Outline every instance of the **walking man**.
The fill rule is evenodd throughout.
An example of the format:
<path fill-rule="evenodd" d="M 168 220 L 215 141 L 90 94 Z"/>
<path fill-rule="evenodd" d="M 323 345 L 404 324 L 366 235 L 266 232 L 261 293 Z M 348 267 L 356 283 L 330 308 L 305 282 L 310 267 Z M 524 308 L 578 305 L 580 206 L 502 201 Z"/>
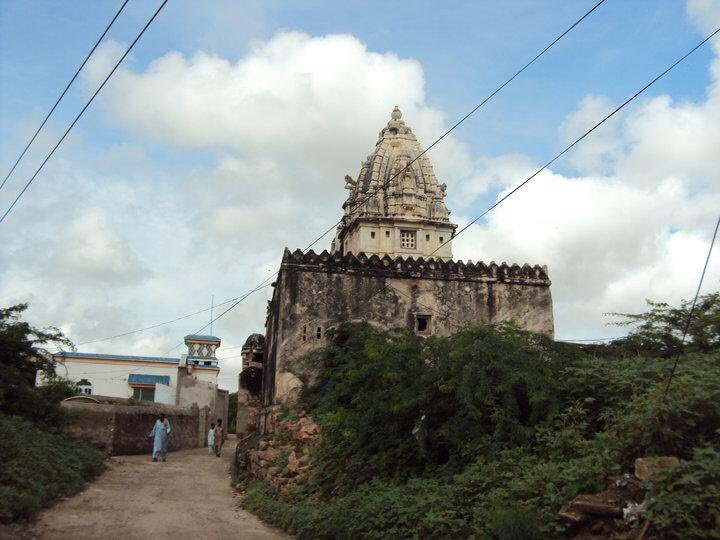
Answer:
<path fill-rule="evenodd" d="M 163 462 L 165 462 L 167 458 L 168 446 L 168 438 L 171 431 L 171 427 L 163 412 L 156 421 L 154 426 L 149 436 L 154 439 L 153 448 L 152 461 L 157 462 L 159 457 L 161 457 Z"/>

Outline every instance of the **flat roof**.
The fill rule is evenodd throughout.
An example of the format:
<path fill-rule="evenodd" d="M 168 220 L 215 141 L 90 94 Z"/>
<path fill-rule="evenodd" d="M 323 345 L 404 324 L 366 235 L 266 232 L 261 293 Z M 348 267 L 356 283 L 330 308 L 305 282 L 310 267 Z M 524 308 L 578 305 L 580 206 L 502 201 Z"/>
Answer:
<path fill-rule="evenodd" d="M 179 358 L 165 357 L 138 356 L 130 355 L 120 355 L 72 352 L 63 351 L 53 355 L 54 357 L 77 358 L 107 360 L 121 360 L 128 361 L 149 362 L 166 363 L 179 364 Z"/>
<path fill-rule="evenodd" d="M 184 337 L 184 339 L 204 340 L 205 341 L 222 341 L 218 337 L 210 335 L 189 334 Z"/>

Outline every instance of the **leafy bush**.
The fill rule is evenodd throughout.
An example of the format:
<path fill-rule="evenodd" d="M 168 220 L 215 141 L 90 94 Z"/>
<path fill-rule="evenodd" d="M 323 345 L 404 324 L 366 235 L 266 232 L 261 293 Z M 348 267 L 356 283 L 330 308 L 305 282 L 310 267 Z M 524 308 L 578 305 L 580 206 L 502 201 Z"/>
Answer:
<path fill-rule="evenodd" d="M 720 538 L 720 450 L 716 447 L 706 446 L 695 450 L 692 460 L 683 462 L 669 470 L 657 484 L 653 494 L 655 501 L 652 506 L 651 519 L 654 529 L 663 534 L 664 538 L 675 538 L 687 540 L 698 539 Z"/>
<path fill-rule="evenodd" d="M 322 437 L 310 456 L 314 473 L 310 484 L 281 498 L 260 483 L 249 487 L 247 505 L 273 523 L 295 532 L 300 538 L 454 538 L 513 539 L 562 537 L 565 529 L 554 520 L 557 509 L 578 493 L 601 491 L 606 475 L 629 471 L 636 456 L 673 455 L 694 460 L 674 469 L 670 477 L 659 484 L 653 522 L 668 536 L 691 538 L 718 526 L 718 434 L 720 427 L 720 354 L 716 351 L 686 355 L 681 358 L 672 386 L 665 392 L 671 360 L 637 355 L 613 358 L 592 356 L 508 325 L 497 327 L 467 327 L 453 336 L 422 339 L 403 331 L 382 332 L 363 324 L 338 327 L 332 345 L 304 359 L 321 365 L 318 384 L 305 389 L 300 402 L 320 424 Z M 716 508 L 702 515 L 703 504 Z"/>
<path fill-rule="evenodd" d="M 527 445 L 532 441 L 534 426 L 551 417 L 560 407 L 560 372 L 569 359 L 558 351 L 551 340 L 506 326 L 496 329 L 489 327 L 470 327 L 448 338 L 432 338 L 424 340 L 406 332 L 380 332 L 367 325 L 345 325 L 338 330 L 334 344 L 309 359 L 323 365 L 318 386 L 302 394 L 303 404 L 321 423 L 323 434 L 322 443 L 315 455 L 321 486 L 326 492 L 348 489 L 377 477 L 400 480 L 441 467 L 449 474 L 459 472 L 479 454 L 492 453 L 508 446 Z"/>
<path fill-rule="evenodd" d="M 606 437 L 608 446 L 614 449 L 619 462 L 629 466 L 636 456 L 656 456 L 669 455 L 687 459 L 692 456 L 694 448 L 702 446 L 717 438 L 716 433 L 720 428 L 720 356 L 716 354 L 704 355 L 693 355 L 685 357 L 675 376 L 671 388 L 666 392 L 666 381 L 662 379 L 643 394 L 636 395 L 620 406 L 607 410 L 603 415 L 607 424 Z"/>
<path fill-rule="evenodd" d="M 0 414 L 0 467 L 0 521 L 5 522 L 33 517 L 44 505 L 59 497 L 69 495 L 81 490 L 86 482 L 104 469 L 104 453 L 65 434 L 48 432 L 25 420 Z"/>

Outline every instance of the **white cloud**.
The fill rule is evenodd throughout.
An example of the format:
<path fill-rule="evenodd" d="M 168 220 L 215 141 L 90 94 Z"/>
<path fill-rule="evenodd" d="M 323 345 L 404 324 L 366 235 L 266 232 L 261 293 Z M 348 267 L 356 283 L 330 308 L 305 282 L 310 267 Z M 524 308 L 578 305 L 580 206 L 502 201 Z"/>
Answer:
<path fill-rule="evenodd" d="M 355 176 L 395 104 L 425 147 L 448 127 L 443 111 L 426 104 L 423 69 L 416 60 L 370 51 L 355 36 L 343 35 L 313 37 L 297 32 L 281 32 L 237 60 L 201 53 L 190 56 L 169 52 L 140 71 L 122 67 L 101 96 L 110 121 L 130 132 L 134 142 L 85 153 L 78 141 L 45 170 L 45 189 L 26 201 L 15 215 L 34 220 L 33 228 L 18 238 L 7 238 L 8 264 L 0 265 L 0 298 L 11 301 L 31 301 L 33 323 L 58 325 L 80 342 L 142 327 L 208 306 L 211 293 L 217 302 L 244 293 L 272 274 L 285 247 L 302 247 L 340 217 L 345 173 Z M 702 103 L 678 103 L 665 96 L 645 101 L 586 140 L 570 158 L 580 177 L 547 172 L 456 241 L 455 254 L 462 258 L 549 264 L 552 279 L 557 329 L 561 337 L 593 337 L 605 333 L 603 311 L 640 311 L 645 297 L 674 301 L 691 295 L 709 234 L 709 224 L 720 205 L 718 170 L 720 84 L 714 81 Z M 538 166 L 523 154 L 492 156 L 476 155 L 451 135 L 430 152 L 439 179 L 448 183 L 449 205 L 454 214 L 473 215 L 490 188 L 506 190 Z M 94 351 L 163 354 L 209 320 L 205 314 L 147 333 L 82 347 Z M 250 297 L 215 325 L 226 346 L 241 345 L 249 333 L 262 330 L 269 287 Z M 614 105 L 604 96 L 587 96 L 568 117 L 559 135 L 562 141 L 576 135 Z M 90 88 L 104 75 L 121 48 L 112 42 L 101 48 L 88 73 Z M 148 140 L 172 147 L 164 157 L 143 151 L 141 143 Z M 223 361 L 223 377 L 230 381 L 241 365 L 238 357 Z M 688 12 L 706 18 L 715 4 L 692 2 Z M 718 263 L 714 263 L 707 288 L 717 288 Z M 315 249 L 327 248 L 331 238 L 324 238 Z"/>
<path fill-rule="evenodd" d="M 567 177 L 546 170 L 489 215 L 486 222 L 472 227 L 455 242 L 455 253 L 464 258 L 492 258 L 549 265 L 558 335 L 565 338 L 589 338 L 622 333 L 622 328 L 602 329 L 609 320 L 603 312 L 643 312 L 645 298 L 675 303 L 694 294 L 720 204 L 720 95 L 720 80 L 713 76 L 704 102 L 677 102 L 665 95 L 641 101 L 589 136 L 566 160 L 585 176 Z M 604 96 L 587 95 L 560 128 L 560 135 L 567 145 L 616 107 Z M 720 2 L 690 2 L 689 12 L 706 26 L 717 24 Z M 720 265 L 716 256 L 706 278 L 704 292 L 719 289 Z M 514 158 L 518 167 L 527 167 L 527 159 L 510 156 L 490 164 L 500 179 Z M 500 197 L 526 175 L 505 182 Z M 716 56 L 710 68 L 716 71 L 720 62 Z"/>
<path fill-rule="evenodd" d="M 355 37 L 348 35 L 309 36 L 299 32 L 281 32 L 268 41 L 257 43 L 247 55 L 235 62 L 200 52 L 189 58 L 177 52 L 165 54 L 139 73 L 124 69 L 119 70 L 106 90 L 105 99 L 114 122 L 137 134 L 181 147 L 230 149 L 249 161 L 263 159 L 294 168 L 292 178 L 284 178 L 287 185 L 299 183 L 309 196 L 320 196 L 335 192 L 346 173 L 356 175 L 361 159 L 371 151 L 378 132 L 387 121 L 394 105 L 398 105 L 423 144 L 428 145 L 445 130 L 444 113 L 425 104 L 423 71 L 419 63 L 411 59 L 402 59 L 392 53 L 372 53 Z M 467 149 L 450 135 L 433 153 L 433 160 L 450 182 L 473 175 L 473 164 Z M 111 44 L 101 51 L 97 65 L 107 65 L 106 56 L 115 56 L 117 45 Z M 103 69 L 92 69 L 89 83 L 94 85 Z"/>
<path fill-rule="evenodd" d="M 117 285 L 133 283 L 148 273 L 126 239 L 121 236 L 112 225 L 106 212 L 98 208 L 87 208 L 81 214 L 70 221 L 63 233 L 63 247 L 56 262 L 60 270 L 71 274 L 83 280 L 110 283 Z"/>
<path fill-rule="evenodd" d="M 686 6 L 687 13 L 696 25 L 702 32 L 707 33 L 715 31 L 720 25 L 720 3 L 716 0 L 688 0 Z M 720 43 L 716 40 L 712 42 L 716 50 L 720 50 Z"/>

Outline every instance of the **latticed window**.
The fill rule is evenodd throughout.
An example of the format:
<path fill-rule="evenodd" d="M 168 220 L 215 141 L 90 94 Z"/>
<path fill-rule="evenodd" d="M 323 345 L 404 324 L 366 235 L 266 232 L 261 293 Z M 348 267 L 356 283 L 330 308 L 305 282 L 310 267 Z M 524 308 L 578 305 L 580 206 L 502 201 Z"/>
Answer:
<path fill-rule="evenodd" d="M 415 231 L 400 231 L 401 248 L 416 248 L 416 235 Z"/>

